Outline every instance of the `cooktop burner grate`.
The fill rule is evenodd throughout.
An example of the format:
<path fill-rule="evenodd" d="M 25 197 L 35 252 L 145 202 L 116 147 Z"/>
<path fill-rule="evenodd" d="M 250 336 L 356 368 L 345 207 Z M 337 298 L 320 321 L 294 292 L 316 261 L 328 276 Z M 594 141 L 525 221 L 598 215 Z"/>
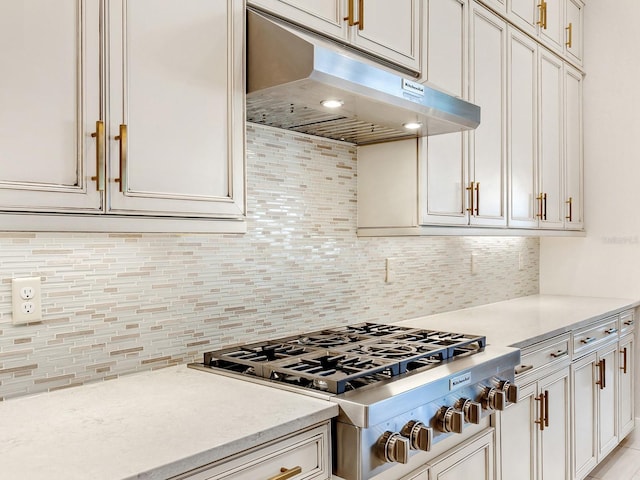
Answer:
<path fill-rule="evenodd" d="M 344 327 L 338 327 L 270 341 L 232 347 L 205 353 L 204 362 L 207 366 L 336 394 L 376 383 L 407 372 L 432 368 L 462 355 L 470 355 L 484 349 L 486 345 L 485 337 L 464 334 L 418 329 L 386 324 L 361 323 Z"/>

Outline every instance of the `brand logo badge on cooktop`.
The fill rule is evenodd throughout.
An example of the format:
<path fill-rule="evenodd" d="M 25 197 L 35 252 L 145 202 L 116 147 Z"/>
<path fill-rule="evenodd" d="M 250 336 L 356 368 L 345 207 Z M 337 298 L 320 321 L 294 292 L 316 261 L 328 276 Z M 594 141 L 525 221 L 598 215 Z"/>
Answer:
<path fill-rule="evenodd" d="M 471 372 L 466 372 L 462 374 L 455 377 L 453 377 L 449 380 L 449 390 L 451 391 L 456 389 L 467 385 L 471 383 Z"/>

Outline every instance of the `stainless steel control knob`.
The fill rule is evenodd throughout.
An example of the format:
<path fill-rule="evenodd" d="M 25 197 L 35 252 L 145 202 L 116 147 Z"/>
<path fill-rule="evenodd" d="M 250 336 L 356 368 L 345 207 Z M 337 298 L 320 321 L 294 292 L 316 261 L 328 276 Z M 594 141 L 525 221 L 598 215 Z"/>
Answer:
<path fill-rule="evenodd" d="M 425 426 L 423 422 L 412 420 L 403 427 L 401 431 L 401 435 L 409 439 L 411 449 L 426 451 L 426 452 L 430 451 L 433 438 L 433 429 L 429 427 Z"/>
<path fill-rule="evenodd" d="M 462 398 L 457 402 L 456 407 L 459 410 L 463 412 L 465 421 L 469 423 L 475 424 L 479 424 L 481 419 L 482 411 L 482 405 L 479 403 L 466 398 Z"/>
<path fill-rule="evenodd" d="M 397 433 L 387 431 L 378 439 L 378 455 L 385 461 L 390 463 L 395 462 L 405 464 L 409 461 L 409 456 L 410 444 L 409 439 Z"/>
<path fill-rule="evenodd" d="M 518 399 L 519 391 L 518 386 L 507 381 L 502 381 L 500 388 L 505 393 L 507 401 L 511 403 L 517 403 Z"/>
<path fill-rule="evenodd" d="M 506 394 L 505 392 L 494 387 L 489 387 L 485 389 L 482 402 L 484 407 L 485 408 L 491 410 L 504 410 L 506 403 Z"/>
<path fill-rule="evenodd" d="M 442 407 L 438 414 L 437 423 L 439 430 L 445 433 L 462 433 L 464 424 L 464 416 L 463 412 L 459 411 L 452 407 Z"/>

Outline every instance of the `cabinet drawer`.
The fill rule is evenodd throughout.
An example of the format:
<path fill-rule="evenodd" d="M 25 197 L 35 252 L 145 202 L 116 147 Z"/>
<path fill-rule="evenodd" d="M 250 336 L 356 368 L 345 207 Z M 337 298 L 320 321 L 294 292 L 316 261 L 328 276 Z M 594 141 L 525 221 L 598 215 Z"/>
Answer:
<path fill-rule="evenodd" d="M 516 378 L 520 378 L 536 371 L 541 368 L 561 361 L 570 359 L 570 335 L 569 333 L 538 343 L 522 349 L 521 356 L 521 364 L 516 367 Z"/>
<path fill-rule="evenodd" d="M 634 310 L 629 310 L 624 312 L 620 313 L 620 324 L 619 328 L 620 332 L 620 336 L 621 336 L 634 330 L 634 325 L 635 319 Z"/>
<path fill-rule="evenodd" d="M 618 339 L 618 316 L 614 317 L 610 317 L 604 320 L 575 331 L 573 334 L 573 349 L 574 359 L 578 356 L 594 350 L 604 343 Z"/>
<path fill-rule="evenodd" d="M 229 459 L 188 472 L 173 479 L 206 480 L 269 480 L 283 474 L 283 470 L 300 469 L 300 473 L 289 478 L 293 480 L 324 480 L 330 478 L 329 445 L 329 427 L 327 423 L 302 433 L 296 434 L 250 451 L 239 454 Z"/>

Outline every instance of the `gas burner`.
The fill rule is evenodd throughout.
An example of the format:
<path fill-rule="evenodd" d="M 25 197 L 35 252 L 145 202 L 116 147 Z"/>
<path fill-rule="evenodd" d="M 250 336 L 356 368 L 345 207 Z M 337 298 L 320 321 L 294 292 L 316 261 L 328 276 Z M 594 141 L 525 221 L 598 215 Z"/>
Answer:
<path fill-rule="evenodd" d="M 359 356 L 341 352 L 330 352 L 326 354 L 321 351 L 314 355 L 310 355 L 272 364 L 268 369 L 270 373 L 267 378 L 279 381 L 327 391 L 338 394 L 354 388 L 353 382 L 358 383 L 364 377 L 371 376 L 378 377 L 376 381 L 393 377 L 399 373 L 399 366 L 396 362 L 371 357 Z"/>
<path fill-rule="evenodd" d="M 349 344 L 357 340 L 358 339 L 345 335 L 339 334 L 329 331 L 327 332 L 322 332 L 309 334 L 294 340 L 290 343 L 321 348 L 331 348 Z"/>
<path fill-rule="evenodd" d="M 392 359 L 393 358 L 405 358 L 408 356 L 413 356 L 418 352 L 418 348 L 412 345 L 397 343 L 393 343 L 375 343 L 365 344 L 360 347 L 360 351 L 367 355 Z"/>

